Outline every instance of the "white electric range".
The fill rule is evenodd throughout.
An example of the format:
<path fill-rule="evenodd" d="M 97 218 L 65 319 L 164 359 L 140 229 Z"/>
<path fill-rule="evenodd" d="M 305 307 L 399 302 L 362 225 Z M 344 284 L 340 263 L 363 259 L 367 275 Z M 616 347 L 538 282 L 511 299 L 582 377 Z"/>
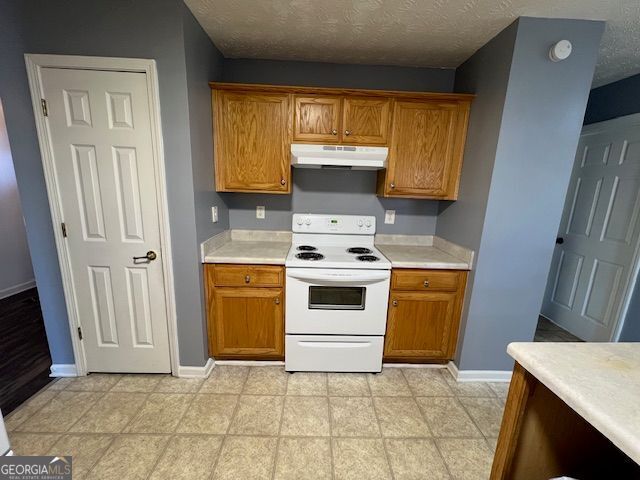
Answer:
<path fill-rule="evenodd" d="M 389 292 L 391 264 L 374 246 L 375 216 L 304 214 L 294 214 L 292 221 L 292 246 L 286 259 L 285 370 L 293 371 L 379 372 L 382 368 L 382 358 Z"/>

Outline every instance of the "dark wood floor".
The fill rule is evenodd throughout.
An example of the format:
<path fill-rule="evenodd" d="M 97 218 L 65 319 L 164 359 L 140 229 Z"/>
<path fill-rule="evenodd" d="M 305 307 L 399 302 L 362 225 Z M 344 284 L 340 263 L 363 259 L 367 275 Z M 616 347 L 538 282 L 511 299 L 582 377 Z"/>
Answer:
<path fill-rule="evenodd" d="M 5 416 L 52 380 L 49 376 L 51 361 L 37 290 L 34 288 L 10 297 L 0 300 L 0 407 Z"/>
<path fill-rule="evenodd" d="M 539 316 L 539 320 L 535 334 L 534 341 L 537 342 L 581 342 L 582 340 L 545 318 L 546 317 Z"/>

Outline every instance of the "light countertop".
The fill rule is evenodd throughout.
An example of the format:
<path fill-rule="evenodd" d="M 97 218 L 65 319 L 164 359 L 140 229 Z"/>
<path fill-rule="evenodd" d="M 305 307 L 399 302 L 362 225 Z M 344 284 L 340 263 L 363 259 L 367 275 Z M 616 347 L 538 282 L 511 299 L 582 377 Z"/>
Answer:
<path fill-rule="evenodd" d="M 640 465 L 640 343 L 511 343 L 506 351 L 522 366 L 634 461 Z"/>
<path fill-rule="evenodd" d="M 213 237 L 202 244 L 202 263 L 226 263 L 283 265 L 291 245 L 291 232 L 231 230 Z"/>
<path fill-rule="evenodd" d="M 392 268 L 441 269 L 471 270 L 473 262 L 473 251 L 434 236 L 386 235 L 376 235 L 376 246 L 392 264 Z"/>
<path fill-rule="evenodd" d="M 291 245 L 291 232 L 250 230 L 229 230 L 221 233 L 205 241 L 201 246 L 202 263 L 272 264 L 284 266 L 286 257 Z M 376 246 L 391 262 L 393 268 L 448 269 L 470 270 L 473 262 L 473 252 L 443 239 L 428 235 L 376 235 Z"/>

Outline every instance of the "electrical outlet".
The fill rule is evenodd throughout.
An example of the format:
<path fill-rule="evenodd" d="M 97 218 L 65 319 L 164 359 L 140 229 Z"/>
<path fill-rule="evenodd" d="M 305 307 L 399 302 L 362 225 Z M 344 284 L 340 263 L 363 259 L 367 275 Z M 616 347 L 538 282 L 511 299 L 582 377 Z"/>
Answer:
<path fill-rule="evenodd" d="M 394 210 L 386 210 L 385 212 L 385 216 L 384 223 L 387 224 L 394 224 L 395 222 L 395 217 L 396 211 Z"/>
<path fill-rule="evenodd" d="M 256 209 L 256 218 L 259 219 L 264 219 L 265 217 L 265 206 L 257 206 Z"/>
<path fill-rule="evenodd" d="M 218 207 L 216 206 L 212 206 L 211 211 L 212 217 L 212 221 L 213 223 L 217 223 L 218 221 Z"/>

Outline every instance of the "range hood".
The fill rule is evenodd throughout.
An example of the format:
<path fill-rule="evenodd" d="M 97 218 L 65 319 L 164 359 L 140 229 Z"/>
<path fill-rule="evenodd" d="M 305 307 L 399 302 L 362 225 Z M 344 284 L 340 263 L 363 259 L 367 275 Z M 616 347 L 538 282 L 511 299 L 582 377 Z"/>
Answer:
<path fill-rule="evenodd" d="M 291 163 L 293 167 L 304 168 L 329 168 L 363 170 L 377 170 L 386 168 L 387 163 L 388 147 L 358 146 L 326 145 L 296 144 L 291 144 Z"/>

